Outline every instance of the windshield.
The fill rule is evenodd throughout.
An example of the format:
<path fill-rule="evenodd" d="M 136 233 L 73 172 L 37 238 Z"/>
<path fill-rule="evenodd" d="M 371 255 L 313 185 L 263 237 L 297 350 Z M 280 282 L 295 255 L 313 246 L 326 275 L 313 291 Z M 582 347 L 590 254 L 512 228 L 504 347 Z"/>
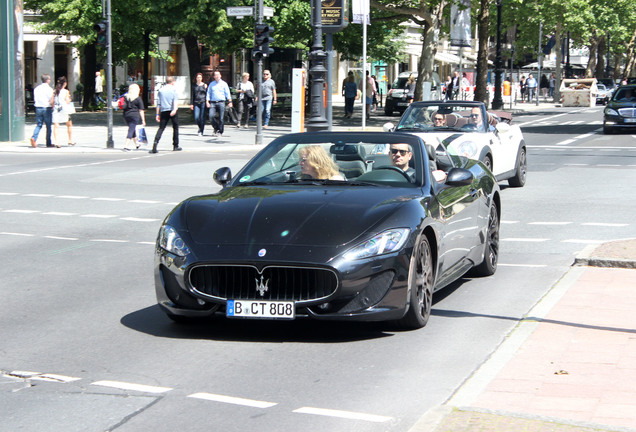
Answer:
<path fill-rule="evenodd" d="M 423 105 L 412 105 L 404 114 L 396 128 L 396 131 L 420 131 L 424 132 L 435 131 L 443 131 L 447 130 L 451 131 L 474 132 L 486 132 L 485 122 L 482 120 L 484 116 L 484 112 L 481 107 L 472 105 L 454 104 L 427 104 Z"/>
<path fill-rule="evenodd" d="M 297 184 L 310 186 L 317 185 L 381 185 L 403 187 L 419 186 L 424 181 L 421 166 L 422 150 L 419 146 L 420 139 L 414 141 L 406 139 L 401 143 L 399 139 L 389 142 L 354 140 L 329 142 L 313 139 L 310 135 L 306 135 L 311 142 L 279 142 L 275 141 L 255 157 L 231 182 L 232 186 L 275 184 Z"/>

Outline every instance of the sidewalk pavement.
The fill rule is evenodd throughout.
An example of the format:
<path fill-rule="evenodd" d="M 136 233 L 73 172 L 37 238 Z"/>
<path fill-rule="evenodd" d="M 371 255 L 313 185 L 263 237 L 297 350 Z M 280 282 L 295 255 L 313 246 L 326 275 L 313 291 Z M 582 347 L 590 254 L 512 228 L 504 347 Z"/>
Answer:
<path fill-rule="evenodd" d="M 525 317 L 484 364 L 442 405 L 424 414 L 410 432 L 471 432 L 550 431 L 561 432 L 636 431 L 636 297 L 636 238 L 587 247 L 576 259 L 573 267 Z"/>
<path fill-rule="evenodd" d="M 24 135 L 25 139 L 21 142 L 0 142 L 0 152 L 55 153 L 103 153 L 122 152 L 127 129 L 120 111 L 114 111 L 112 133 L 114 148 L 106 148 L 108 134 L 106 110 L 98 112 L 79 112 L 71 116 L 72 121 L 73 140 L 76 146 L 67 146 L 67 128 L 63 123 L 59 126 L 57 143 L 61 148 L 45 148 L 46 130 L 44 126 L 39 135 L 37 148 L 32 148 L 29 141 L 35 127 L 35 117 L 32 113 L 27 116 Z M 262 145 L 256 145 L 256 123 L 251 121 L 249 129 L 239 129 L 232 125 L 226 123 L 223 137 L 212 137 L 212 129 L 208 120 L 203 138 L 197 135 L 198 129 L 188 108 L 182 107 L 179 112 L 180 145 L 185 152 L 226 152 L 230 145 L 233 151 L 253 151 L 258 150 L 279 136 L 290 133 L 291 129 L 291 116 L 290 111 L 275 110 L 269 128 L 262 130 Z M 334 94 L 332 103 L 333 109 L 333 131 L 362 131 L 361 104 L 356 102 L 353 119 L 344 119 L 344 98 Z M 385 116 L 382 107 L 378 107 L 376 112 L 366 119 L 365 131 L 382 131 L 382 126 L 389 121 L 397 125 L 400 116 Z M 513 105 L 512 109 L 507 104 L 503 109 L 516 114 L 549 110 L 556 106 L 552 103 L 542 102 L 538 105 L 527 103 Z M 148 151 L 152 144 L 158 125 L 151 113 L 152 109 L 146 111 L 147 129 L 149 144 L 129 153 L 138 156 L 141 151 Z M 172 151 L 172 132 L 170 123 L 166 128 L 158 148 L 160 153 Z"/>

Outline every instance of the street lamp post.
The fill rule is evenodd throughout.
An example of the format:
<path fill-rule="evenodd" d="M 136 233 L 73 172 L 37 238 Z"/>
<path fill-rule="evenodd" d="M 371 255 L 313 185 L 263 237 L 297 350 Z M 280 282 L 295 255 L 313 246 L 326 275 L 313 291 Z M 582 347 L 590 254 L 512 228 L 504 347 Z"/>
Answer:
<path fill-rule="evenodd" d="M 309 71 L 312 80 L 310 98 L 310 116 L 306 124 L 307 131 L 315 131 L 328 130 L 329 125 L 325 115 L 323 96 L 323 90 L 327 71 L 324 65 L 327 54 L 323 49 L 322 40 L 322 21 L 321 14 L 322 5 L 321 0 L 312 0 L 312 7 L 314 10 L 312 23 L 314 38 L 309 56 L 311 63 Z"/>
<path fill-rule="evenodd" d="M 497 31 L 496 48 L 495 71 L 495 92 L 492 104 L 492 109 L 500 109 L 503 107 L 502 88 L 502 69 L 501 46 L 501 22 L 502 0 L 497 0 Z"/>

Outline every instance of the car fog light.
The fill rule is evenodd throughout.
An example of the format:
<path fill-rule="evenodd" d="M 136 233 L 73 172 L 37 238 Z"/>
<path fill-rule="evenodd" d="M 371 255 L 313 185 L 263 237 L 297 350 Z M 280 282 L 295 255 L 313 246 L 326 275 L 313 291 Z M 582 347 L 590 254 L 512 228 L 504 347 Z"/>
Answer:
<path fill-rule="evenodd" d="M 322 310 L 326 310 L 330 308 L 330 303 L 323 303 L 325 304 L 321 304 L 317 307 Z"/>
<path fill-rule="evenodd" d="M 202 306 L 206 304 L 206 302 L 200 299 L 197 299 L 198 304 Z"/>

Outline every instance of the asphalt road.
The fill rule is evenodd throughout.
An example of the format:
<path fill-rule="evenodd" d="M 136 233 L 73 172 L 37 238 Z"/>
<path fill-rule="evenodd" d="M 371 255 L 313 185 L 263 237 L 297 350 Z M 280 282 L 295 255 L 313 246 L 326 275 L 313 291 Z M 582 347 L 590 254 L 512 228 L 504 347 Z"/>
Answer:
<path fill-rule="evenodd" d="M 503 188 L 500 267 L 494 277 L 459 281 L 436 295 L 432 317 L 425 329 L 403 333 L 383 324 L 237 321 L 219 320 L 207 326 L 173 324 L 156 307 L 152 275 L 153 245 L 160 222 L 175 204 L 187 196 L 218 190 L 211 173 L 218 166 L 240 167 L 251 155 L 249 150 L 223 153 L 104 154 L 4 153 L 0 165 L 0 259 L 5 263 L 0 285 L 0 431 L 211 431 L 407 431 L 423 413 L 448 399 L 479 365 L 487 359 L 521 318 L 559 280 L 585 245 L 636 236 L 636 202 L 632 199 L 636 175 L 636 139 L 631 135 L 601 135 L 601 108 L 551 110 L 518 117 L 528 145 L 529 174 L 526 188 Z"/>

